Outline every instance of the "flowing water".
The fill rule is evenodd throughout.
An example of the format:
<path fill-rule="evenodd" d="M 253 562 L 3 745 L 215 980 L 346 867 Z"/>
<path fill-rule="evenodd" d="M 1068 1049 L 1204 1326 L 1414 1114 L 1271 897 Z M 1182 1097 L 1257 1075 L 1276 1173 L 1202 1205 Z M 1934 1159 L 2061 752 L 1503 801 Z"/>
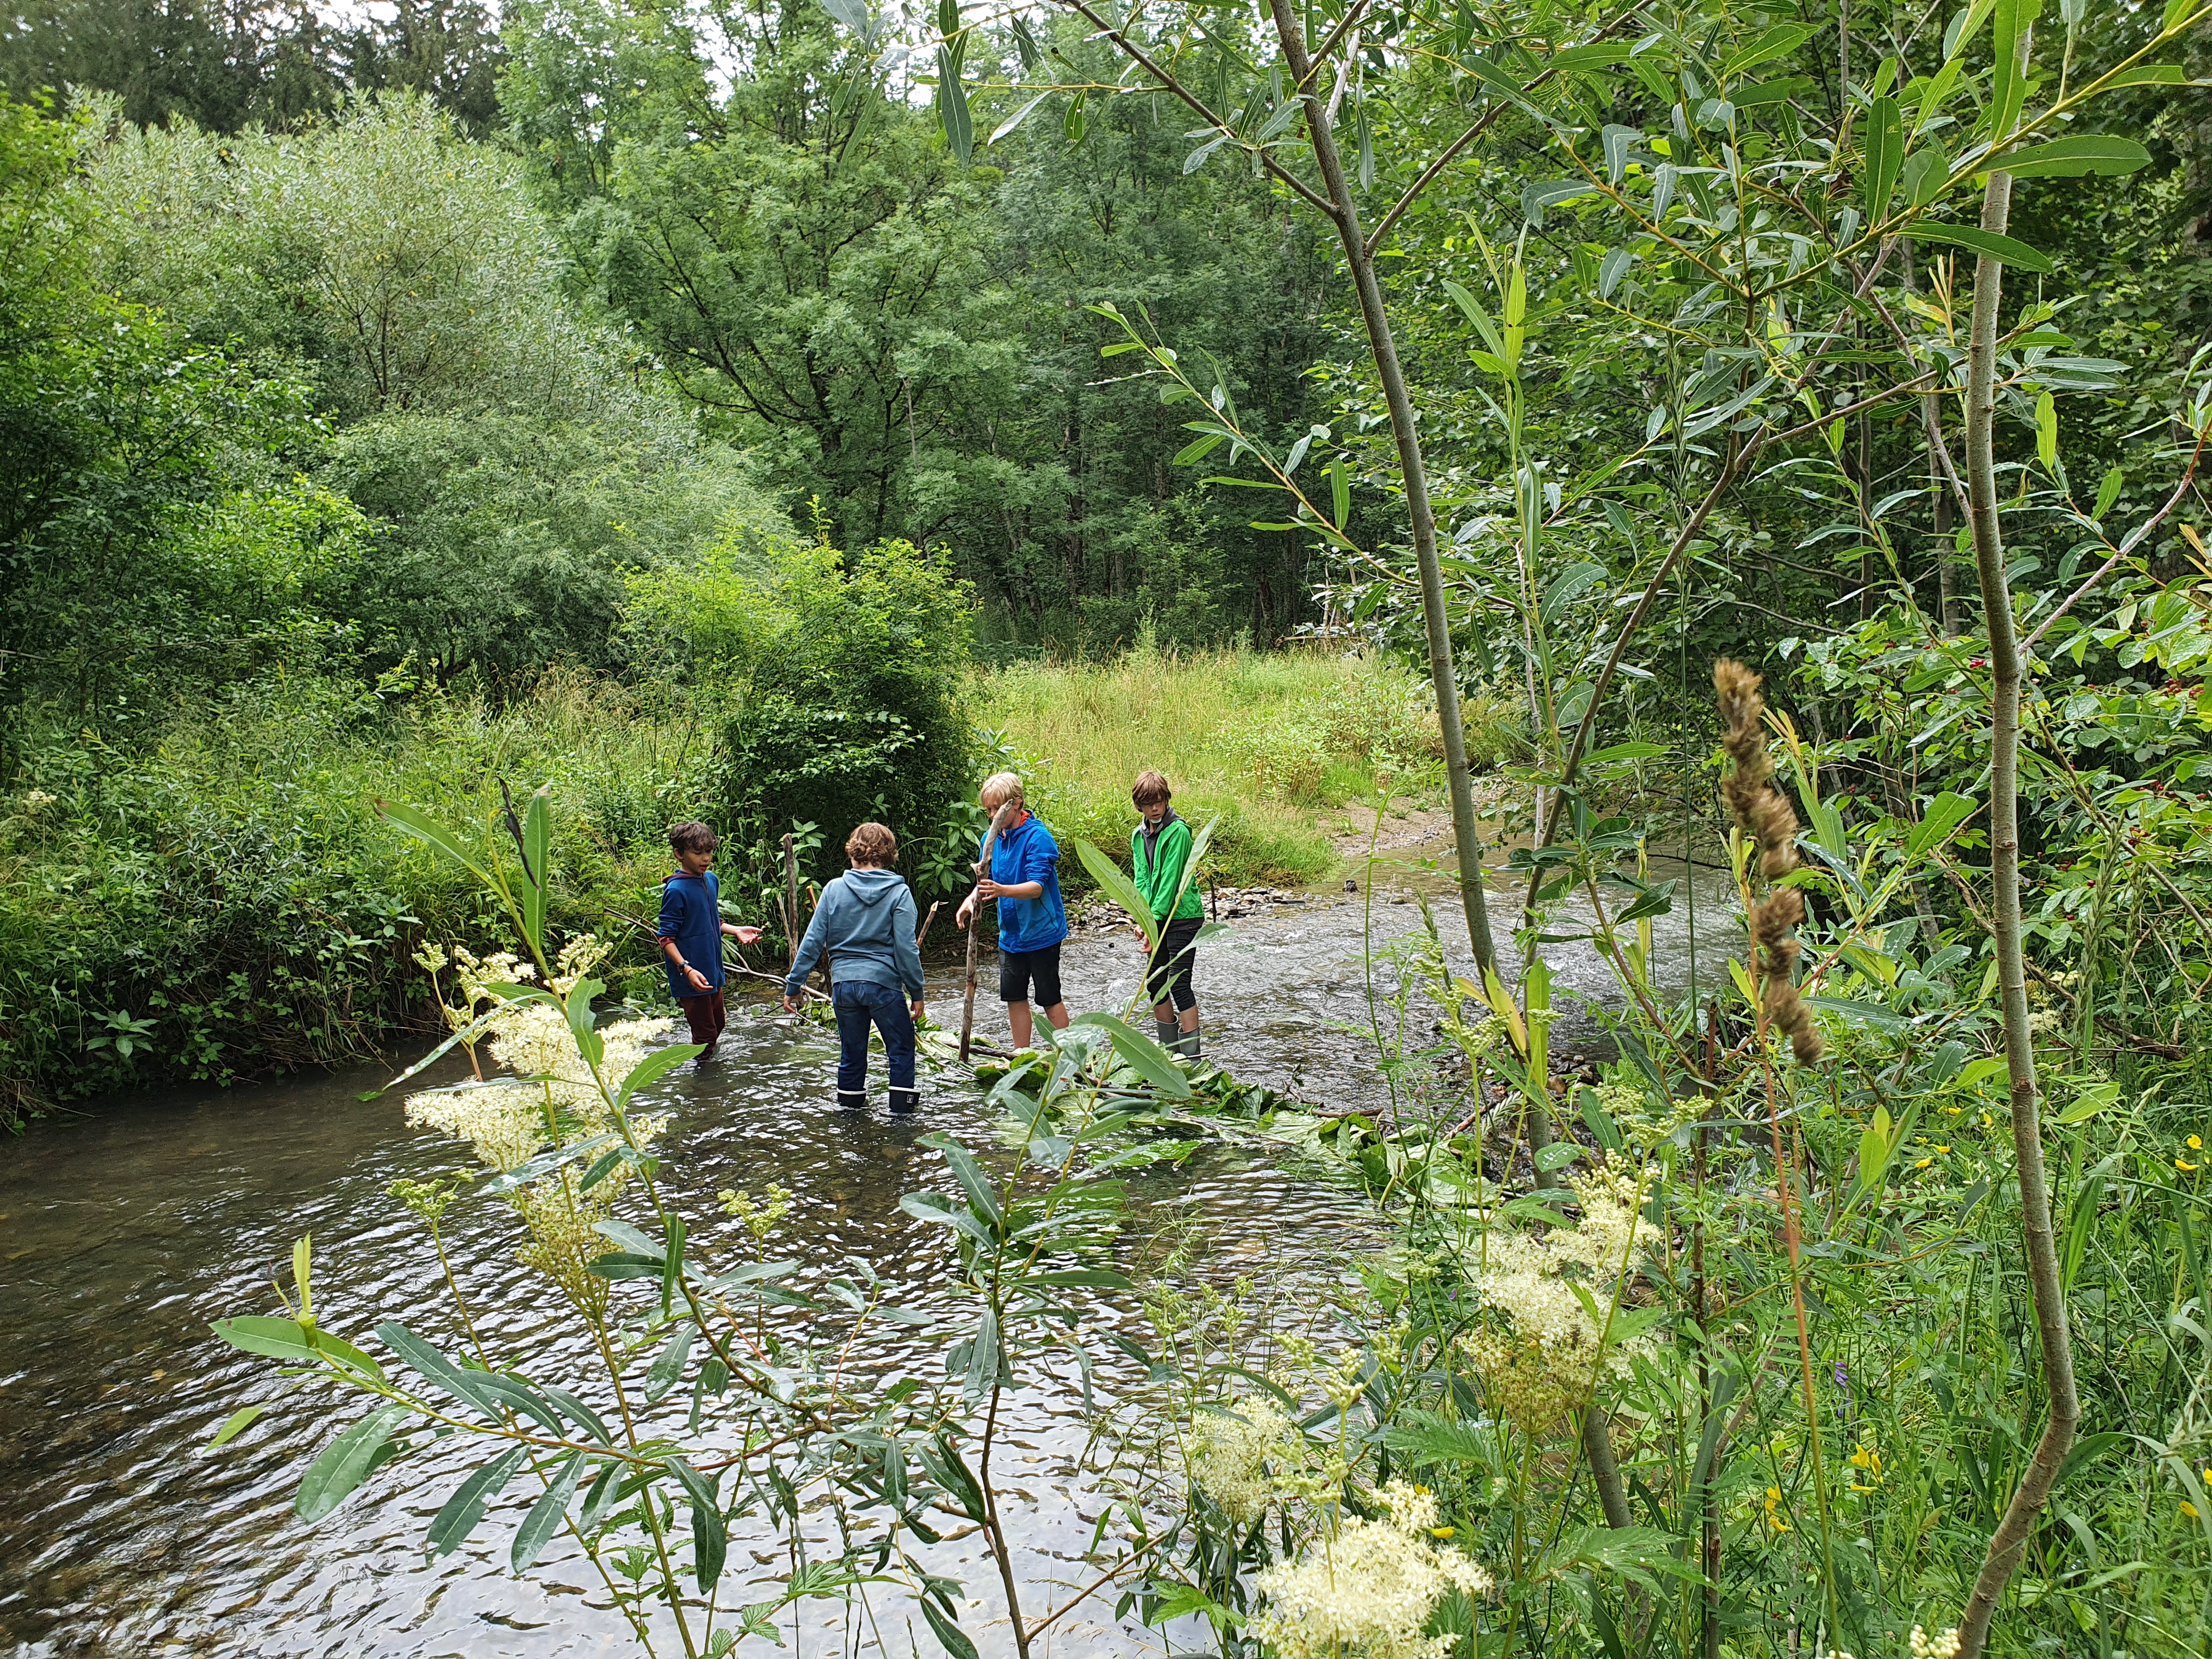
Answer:
<path fill-rule="evenodd" d="M 454 1144 L 404 1126 L 399 1097 L 357 1101 L 385 1073 L 363 1070 L 226 1091 L 120 1097 L 37 1127 L 0 1159 L 0 1654 L 411 1659 L 628 1652 L 626 1632 L 585 1561 L 564 1537 L 526 1578 L 507 1571 L 507 1545 L 528 1497 L 519 1481 L 458 1553 L 427 1562 L 422 1535 L 466 1463 L 430 1451 L 380 1477 L 312 1527 L 291 1514 L 299 1475 L 337 1423 L 319 1395 L 293 1401 L 272 1363 L 236 1352 L 209 1334 L 211 1318 L 270 1310 L 295 1237 L 314 1235 L 319 1310 L 332 1329 L 356 1338 L 385 1317 L 445 1332 L 447 1304 L 417 1222 L 385 1194 L 389 1182 L 453 1169 Z M 927 1073 L 919 1119 L 841 1113 L 834 1104 L 834 1042 L 756 1006 L 734 1011 L 721 1057 L 659 1085 L 653 1104 L 677 1115 L 664 1139 L 679 1209 L 700 1221 L 720 1188 L 783 1185 L 796 1195 L 783 1249 L 827 1262 L 860 1257 L 919 1306 L 944 1305 L 946 1234 L 899 1211 L 902 1192 L 951 1186 L 939 1158 L 915 1142 L 933 1129 L 988 1146 L 996 1127 L 972 1085 Z M 1201 949 L 1200 985 L 1209 1055 L 1238 1075 L 1332 1107 L 1380 1103 L 1372 1048 L 1350 1033 L 1369 1021 L 1364 926 L 1381 941 L 1419 923 L 1407 872 L 1366 899 L 1326 893 L 1244 921 Z M 1255 1302 L 1313 1309 L 1381 1233 L 1364 1200 L 1323 1167 L 1302 1167 L 1259 1145 L 1206 1141 L 1186 1162 L 1132 1180 L 1124 1266 L 1172 1238 L 1215 1283 L 1253 1279 Z M 1088 1428 L 1073 1382 L 1023 1392 L 1000 1468 L 1030 1613 L 1066 1600 L 1104 1500 L 1083 1472 Z M 447 1218 L 447 1244 L 466 1277 L 496 1287 L 489 1339 L 560 1381 L 562 1351 L 535 1315 L 550 1297 L 514 1259 L 517 1224 L 496 1205 L 459 1205 Z M 783 1617 L 784 1654 L 936 1650 L 933 1638 L 895 1601 L 877 1601 L 877 1626 L 851 1628 L 836 1603 L 809 1601 Z M 1126 934 L 1070 941 L 1065 975 L 1071 1006 L 1119 1009 L 1135 988 L 1139 959 Z M 932 1571 L 965 1581 L 972 1601 L 962 1620 L 988 1656 L 1010 1651 L 990 1562 L 972 1534 L 927 1552 Z M 1038 1650 L 1068 1656 L 1161 1651 L 1162 1638 L 1089 1603 L 1059 1621 Z M 768 1538 L 733 1537 L 726 1599 L 767 1601 L 789 1560 Z M 958 1326 L 948 1320 L 876 1348 L 880 1376 L 939 1375 Z M 1611 979 L 1586 947 L 1547 947 L 1564 990 L 1609 1000 Z M 1660 921 L 1662 979 L 1678 989 L 1687 968 L 1682 909 Z M 205 1445 L 230 1412 L 258 1401 L 272 1410 L 228 1448 Z M 1723 901 L 1700 880 L 1698 935 L 1719 932 Z M 932 983 L 934 1013 L 957 1018 L 951 975 Z M 979 1028 L 1004 1032 L 986 984 Z M 1130 1379 L 1109 1364 L 1097 1379 L 1103 1395 Z M 1108 1314 L 1146 1342 L 1140 1316 Z"/>

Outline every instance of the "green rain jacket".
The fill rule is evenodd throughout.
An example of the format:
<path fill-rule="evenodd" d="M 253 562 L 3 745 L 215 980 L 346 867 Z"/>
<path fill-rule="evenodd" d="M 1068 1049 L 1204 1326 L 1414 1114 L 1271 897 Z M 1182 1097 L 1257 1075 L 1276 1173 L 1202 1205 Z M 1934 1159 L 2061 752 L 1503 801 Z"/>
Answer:
<path fill-rule="evenodd" d="M 1192 830 L 1170 809 L 1156 833 L 1140 820 L 1132 835 L 1132 864 L 1135 884 L 1158 921 L 1203 918 L 1204 911 L 1195 873 L 1176 902 L 1176 890 L 1182 883 L 1193 842 Z"/>

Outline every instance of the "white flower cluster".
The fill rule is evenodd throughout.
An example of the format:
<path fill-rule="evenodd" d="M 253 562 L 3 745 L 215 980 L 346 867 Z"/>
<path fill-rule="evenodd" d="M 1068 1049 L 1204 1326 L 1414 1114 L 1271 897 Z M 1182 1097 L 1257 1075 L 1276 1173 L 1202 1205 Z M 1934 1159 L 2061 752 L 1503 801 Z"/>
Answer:
<path fill-rule="evenodd" d="M 1257 1520 L 1278 1494 L 1277 1477 L 1302 1459 L 1302 1440 L 1293 1423 L 1267 1396 L 1253 1395 L 1235 1403 L 1236 1415 L 1206 1415 L 1194 1425 L 1185 1454 L 1186 1479 L 1239 1525 Z"/>
<path fill-rule="evenodd" d="M 1256 1574 L 1253 1583 L 1267 1599 L 1267 1612 L 1252 1626 L 1252 1633 L 1285 1659 L 1443 1659 L 1457 1637 L 1421 1634 L 1439 1600 L 1454 1587 L 1472 1596 L 1492 1589 L 1492 1575 L 1456 1550 L 1437 1544 L 1438 1510 L 1434 1497 L 1395 1480 L 1381 1494 L 1390 1512 L 1387 1520 L 1343 1519 L 1333 1538 L 1310 1547 L 1299 1561 L 1276 1565 Z"/>
<path fill-rule="evenodd" d="M 1484 1243 L 1485 1261 L 1474 1280 L 1484 1305 L 1510 1319 L 1510 1330 L 1492 1325 L 1462 1340 L 1462 1347 L 1482 1377 L 1493 1406 L 1529 1435 L 1541 1434 L 1588 1396 L 1603 1376 L 1622 1376 L 1630 1370 L 1638 1343 L 1608 1342 L 1568 1280 L 1582 1282 L 1601 1312 L 1614 1301 L 1658 1238 L 1657 1230 L 1640 1215 L 1641 1182 L 1637 1176 L 1603 1164 L 1570 1182 L 1583 1213 L 1577 1228 L 1555 1229 L 1540 1239 L 1518 1231 L 1492 1231 Z"/>
<path fill-rule="evenodd" d="M 1955 1659 L 1960 1645 L 1959 1631 L 1954 1627 L 1931 1638 L 1917 1623 L 1910 1632 L 1909 1644 L 1913 1659 Z"/>
<path fill-rule="evenodd" d="M 540 1001 L 499 1006 L 490 1022 L 490 1042 L 498 1062 L 516 1074 L 514 1080 L 413 1096 L 406 1103 L 406 1121 L 468 1141 L 480 1164 L 499 1173 L 511 1172 L 548 1147 L 569 1146 L 615 1129 L 609 1096 L 675 1024 L 668 1020 L 627 1020 L 599 1030 L 604 1054 L 595 1074 L 561 1011 Z M 597 1231 L 633 1173 L 625 1164 L 585 1192 L 580 1188 L 583 1168 L 567 1168 L 509 1195 L 532 1236 L 520 1255 L 580 1299 L 602 1297 L 605 1284 L 589 1275 L 586 1266 L 610 1248 Z M 484 987 L 532 977 L 531 970 L 511 957 L 477 957 L 457 949 L 450 961 L 462 981 L 465 1024 L 479 1001 L 495 1001 Z M 606 955 L 606 947 L 587 935 L 563 950 L 553 979 L 556 988 L 579 981 Z M 630 1138 L 642 1151 L 665 1125 L 665 1116 L 631 1116 Z M 427 950 L 423 965 L 447 966 L 445 954 Z"/>

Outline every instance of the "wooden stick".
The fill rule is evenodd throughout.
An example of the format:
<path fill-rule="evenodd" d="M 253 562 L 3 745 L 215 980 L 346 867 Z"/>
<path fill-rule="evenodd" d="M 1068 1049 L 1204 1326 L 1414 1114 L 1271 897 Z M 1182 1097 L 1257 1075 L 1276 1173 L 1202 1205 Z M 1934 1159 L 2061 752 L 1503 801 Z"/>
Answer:
<path fill-rule="evenodd" d="M 782 838 L 787 883 L 786 925 L 790 950 L 789 967 L 795 969 L 800 942 L 798 906 L 798 880 L 793 836 L 787 832 Z"/>
<path fill-rule="evenodd" d="M 936 915 L 940 908 L 942 901 L 933 902 L 917 934 L 916 942 L 916 951 L 919 955 Z"/>
<path fill-rule="evenodd" d="M 981 897 L 969 920 L 966 953 L 964 1002 L 958 1054 L 963 1063 L 969 1060 L 971 1045 L 978 975 L 978 936 L 981 911 Z M 990 880 L 994 845 L 1012 803 L 1005 803 L 994 816 L 983 844 L 981 860 L 977 866 L 979 880 Z"/>

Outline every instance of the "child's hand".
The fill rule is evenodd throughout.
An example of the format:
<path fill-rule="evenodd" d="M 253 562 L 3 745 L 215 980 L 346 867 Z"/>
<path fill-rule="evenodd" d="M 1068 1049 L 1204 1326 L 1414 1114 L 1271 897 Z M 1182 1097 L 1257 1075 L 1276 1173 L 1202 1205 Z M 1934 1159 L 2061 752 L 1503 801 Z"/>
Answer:
<path fill-rule="evenodd" d="M 685 971 L 687 981 L 696 991 L 702 994 L 710 994 L 713 988 L 710 983 L 702 971 L 696 967 L 687 966 Z"/>
<path fill-rule="evenodd" d="M 798 1005 L 792 997 L 787 995 L 782 998 L 782 1010 L 787 1014 L 797 1014 L 799 1011 Z"/>
<path fill-rule="evenodd" d="M 1000 884 L 988 878 L 982 878 L 978 880 L 975 894 L 978 899 L 991 899 L 1000 897 L 1001 891 Z"/>
<path fill-rule="evenodd" d="M 975 907 L 975 898 L 972 896 L 963 901 L 956 912 L 956 925 L 963 929 L 967 928 Z"/>
<path fill-rule="evenodd" d="M 722 927 L 723 933 L 735 939 L 739 945 L 750 946 L 757 943 L 763 931 L 758 927 L 746 926 L 738 926 L 724 923 Z"/>
<path fill-rule="evenodd" d="M 918 1023 L 926 1018 L 925 1002 L 922 998 L 917 997 L 913 1000 L 910 1006 L 911 1017 Z"/>

